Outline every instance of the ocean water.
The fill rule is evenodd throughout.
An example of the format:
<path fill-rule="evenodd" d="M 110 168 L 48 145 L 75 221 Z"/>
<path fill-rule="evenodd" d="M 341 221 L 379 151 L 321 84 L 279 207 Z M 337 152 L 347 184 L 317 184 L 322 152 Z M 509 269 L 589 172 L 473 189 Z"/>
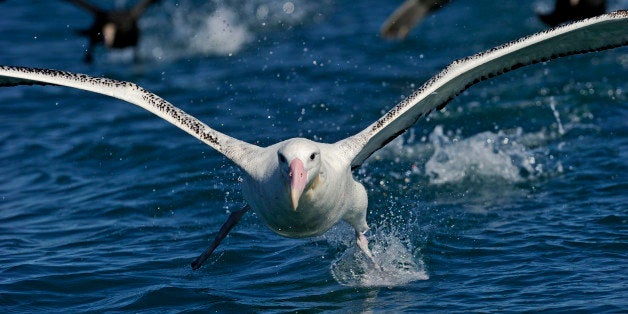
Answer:
<path fill-rule="evenodd" d="M 319 238 L 288 239 L 272 233 L 255 214 L 247 214 L 200 271 L 192 271 L 189 264 L 206 247 L 229 214 L 244 205 L 238 185 L 240 173 L 228 160 L 197 140 L 140 108 L 103 96 L 60 87 L 17 87 L 0 89 L 0 309 L 4 312 L 533 312 L 628 312 L 628 124 L 627 85 L 628 49 L 622 48 L 530 66 L 476 85 L 375 154 L 355 174 L 368 190 L 371 249 L 385 271 L 377 273 L 354 247 L 353 232 L 343 223 Z M 221 131 L 248 142 L 267 145 L 296 135 L 330 143 L 360 131 L 453 60 L 546 28 L 534 16 L 535 10 L 551 8 L 553 1 L 455 1 L 423 22 L 403 43 L 379 39 L 379 26 L 401 1 L 316 1 L 294 0 L 164 1 L 148 10 L 141 20 L 142 36 L 136 63 L 132 51 L 97 50 L 94 65 L 82 63 L 86 40 L 73 33 L 91 22 L 89 15 L 63 1 L 29 1 L 2 1 L 0 64 L 53 68 L 136 82 Z M 123 6 L 131 1 L 97 1 L 105 7 Z M 628 7 L 627 1 L 608 1 L 611 9 Z"/>

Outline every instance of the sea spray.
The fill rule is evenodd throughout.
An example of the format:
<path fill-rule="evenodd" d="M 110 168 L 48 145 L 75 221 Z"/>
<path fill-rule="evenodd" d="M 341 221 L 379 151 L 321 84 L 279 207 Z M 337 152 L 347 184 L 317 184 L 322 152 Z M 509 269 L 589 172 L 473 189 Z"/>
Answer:
<path fill-rule="evenodd" d="M 351 246 L 346 250 L 331 264 L 330 269 L 332 275 L 336 281 L 342 285 L 360 287 L 392 287 L 404 285 L 414 281 L 429 279 L 424 262 L 412 252 L 400 238 L 393 233 L 386 233 L 380 232 L 370 238 L 372 252 L 377 266 L 360 250 L 355 246 Z"/>

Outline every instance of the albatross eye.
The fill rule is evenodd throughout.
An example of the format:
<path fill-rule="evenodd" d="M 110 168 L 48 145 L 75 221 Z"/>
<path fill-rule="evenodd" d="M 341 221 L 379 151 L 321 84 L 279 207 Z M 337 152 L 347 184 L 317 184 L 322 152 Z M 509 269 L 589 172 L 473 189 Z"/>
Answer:
<path fill-rule="evenodd" d="M 310 160 L 314 160 L 316 157 L 316 153 L 312 153 L 310 156 Z"/>
<path fill-rule="evenodd" d="M 280 162 L 282 163 L 286 163 L 287 161 L 286 157 L 283 154 L 279 153 L 278 156 Z"/>

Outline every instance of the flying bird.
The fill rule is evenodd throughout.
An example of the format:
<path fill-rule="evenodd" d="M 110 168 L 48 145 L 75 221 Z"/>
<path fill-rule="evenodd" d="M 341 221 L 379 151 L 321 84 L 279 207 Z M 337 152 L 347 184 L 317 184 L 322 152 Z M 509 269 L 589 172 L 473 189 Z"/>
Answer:
<path fill-rule="evenodd" d="M 231 214 L 208 249 L 192 263 L 192 269 L 198 269 L 245 213 L 250 210 L 255 211 L 272 231 L 287 237 L 298 238 L 317 236 L 324 233 L 341 220 L 347 222 L 355 231 L 357 245 L 377 268 L 364 233 L 369 229 L 366 219 L 368 201 L 366 189 L 352 176 L 352 171 L 361 166 L 367 158 L 413 125 L 418 119 L 443 108 L 456 96 L 474 84 L 517 68 L 569 55 L 603 50 L 628 45 L 628 11 L 623 10 L 537 33 L 453 62 L 379 119 L 357 134 L 333 143 L 321 143 L 303 138 L 289 139 L 267 147 L 260 147 L 231 137 L 212 128 L 156 95 L 133 83 L 55 70 L 8 66 L 0 66 L 0 86 L 31 85 L 58 85 L 72 87 L 106 95 L 126 101 L 141 107 L 164 119 L 215 149 L 236 164 L 243 172 L 242 191 L 247 205 Z"/>
<path fill-rule="evenodd" d="M 380 36 L 387 39 L 396 39 L 403 40 L 412 29 L 428 14 L 438 10 L 451 2 L 453 0 L 407 0 L 402 4 L 387 18 L 380 30 Z M 554 7 L 554 11 L 550 13 L 539 13 L 538 16 L 541 21 L 552 27 L 567 22 L 592 17 L 606 13 L 606 0 L 557 0 Z"/>
<path fill-rule="evenodd" d="M 380 30 L 380 36 L 387 39 L 404 39 L 407 35 L 427 14 L 437 10 L 448 4 L 452 0 L 406 0 L 403 4 L 396 9 L 387 19 L 382 26 Z"/>
<path fill-rule="evenodd" d="M 150 5 L 161 0 L 141 0 L 133 7 L 129 9 L 115 10 L 104 10 L 84 0 L 66 0 L 87 11 L 94 16 L 94 21 L 90 27 L 84 30 L 79 31 L 79 34 L 88 37 L 89 41 L 84 60 L 87 64 L 93 62 L 93 51 L 97 45 L 102 43 L 105 47 L 119 49 L 131 47 L 136 48 L 140 37 L 140 31 L 138 25 L 138 21 L 142 14 Z M 135 56 L 137 59 L 137 51 L 135 51 Z"/>

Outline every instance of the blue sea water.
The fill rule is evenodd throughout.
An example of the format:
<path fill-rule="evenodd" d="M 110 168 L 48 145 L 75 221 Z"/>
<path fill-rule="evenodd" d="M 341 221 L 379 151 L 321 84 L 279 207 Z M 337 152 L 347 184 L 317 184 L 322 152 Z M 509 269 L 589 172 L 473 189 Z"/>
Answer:
<path fill-rule="evenodd" d="M 369 237 L 375 257 L 387 271 L 383 274 L 370 269 L 354 246 L 352 230 L 342 223 L 323 236 L 309 239 L 287 239 L 271 232 L 255 214 L 247 214 L 200 271 L 192 271 L 189 264 L 207 246 L 228 215 L 244 205 L 238 186 L 240 173 L 228 160 L 197 140 L 142 109 L 107 97 L 62 87 L 17 87 L 0 89 L 0 311 L 5 312 L 281 312 L 628 312 L 628 112 L 627 97 L 628 49 L 622 48 L 530 66 L 476 85 L 370 158 L 355 174 L 369 191 Z M 551 8 L 553 1 L 455 1 L 423 22 L 403 43 L 379 39 L 379 26 L 401 1 L 317 1 L 295 0 L 164 1 L 148 10 L 141 21 L 140 62 L 134 62 L 132 51 L 97 50 L 94 65 L 82 63 L 86 40 L 73 32 L 90 24 L 92 18 L 64 1 L 2 1 L 0 64 L 53 68 L 136 82 L 221 131 L 248 142 L 267 145 L 296 135 L 330 143 L 362 130 L 451 61 L 546 28 L 533 16 L 536 10 Z M 98 1 L 108 7 L 128 5 L 130 1 Z M 627 8 L 627 1 L 609 1 L 610 9 Z"/>

